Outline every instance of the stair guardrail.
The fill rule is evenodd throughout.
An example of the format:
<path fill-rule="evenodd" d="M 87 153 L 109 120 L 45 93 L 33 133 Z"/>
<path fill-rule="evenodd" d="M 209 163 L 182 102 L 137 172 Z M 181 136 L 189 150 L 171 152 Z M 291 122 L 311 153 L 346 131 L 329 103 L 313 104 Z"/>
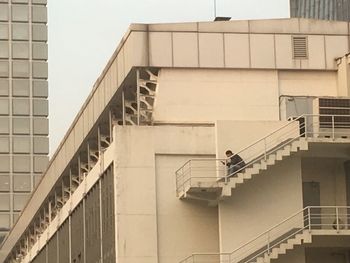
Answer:
<path fill-rule="evenodd" d="M 350 115 L 319 115 L 305 114 L 298 117 L 294 118 L 286 124 L 251 144 L 245 147 L 235 154 L 244 160 L 240 163 L 235 164 L 237 168 L 232 169 L 233 173 L 227 167 L 227 163 L 230 159 L 220 159 L 208 158 L 204 159 L 198 158 L 189 160 L 181 167 L 176 172 L 176 192 L 178 196 L 184 193 L 191 187 L 215 187 L 219 181 L 223 181 L 227 182 L 230 178 L 250 167 L 259 161 L 264 160 L 266 161 L 269 155 L 274 153 L 295 141 L 305 137 L 305 141 L 311 138 L 324 138 L 333 140 L 338 139 L 346 139 L 350 138 Z"/>
<path fill-rule="evenodd" d="M 281 221 L 281 222 L 259 235 L 240 246 L 230 253 L 195 253 L 179 262 L 182 263 L 250 263 L 256 262 L 259 257 L 263 257 L 270 256 L 275 248 L 279 248 L 282 244 L 286 244 L 304 233 L 307 233 L 311 235 L 317 231 L 327 231 L 333 234 L 342 234 L 342 231 L 350 230 L 350 206 L 308 206 L 300 211 Z"/>

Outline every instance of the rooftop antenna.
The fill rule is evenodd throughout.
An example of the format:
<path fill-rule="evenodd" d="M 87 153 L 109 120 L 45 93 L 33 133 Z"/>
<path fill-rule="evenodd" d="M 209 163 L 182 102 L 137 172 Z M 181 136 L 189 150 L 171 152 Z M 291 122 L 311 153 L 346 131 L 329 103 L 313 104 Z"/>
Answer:
<path fill-rule="evenodd" d="M 217 6 L 217 0 L 214 0 L 214 19 L 216 19 L 217 15 L 217 8 L 216 10 Z"/>

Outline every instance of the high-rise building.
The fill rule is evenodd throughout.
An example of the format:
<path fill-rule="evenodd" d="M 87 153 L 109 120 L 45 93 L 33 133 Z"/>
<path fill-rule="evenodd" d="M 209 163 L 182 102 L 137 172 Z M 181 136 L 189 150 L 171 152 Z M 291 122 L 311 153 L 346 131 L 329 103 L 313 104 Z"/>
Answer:
<path fill-rule="evenodd" d="M 348 22 L 293 18 L 289 19 L 161 24 L 133 24 L 126 33 L 52 158 L 41 180 L 15 225 L 1 247 L 5 263 L 206 263 L 345 263 L 349 262 L 350 234 L 350 100 L 349 28 Z M 243 164 L 238 156 L 227 159 L 226 150 L 231 150 L 243 159 Z"/>
<path fill-rule="evenodd" d="M 47 166 L 49 145 L 48 138 L 48 74 L 47 17 L 46 0 L 0 0 L 0 243 L 17 219 L 19 214 L 26 203 L 31 192 L 40 179 L 41 174 Z"/>
<path fill-rule="evenodd" d="M 307 18 L 314 19 L 332 20 L 345 21 L 350 21 L 350 0 L 290 0 L 290 13 L 291 17 Z"/>

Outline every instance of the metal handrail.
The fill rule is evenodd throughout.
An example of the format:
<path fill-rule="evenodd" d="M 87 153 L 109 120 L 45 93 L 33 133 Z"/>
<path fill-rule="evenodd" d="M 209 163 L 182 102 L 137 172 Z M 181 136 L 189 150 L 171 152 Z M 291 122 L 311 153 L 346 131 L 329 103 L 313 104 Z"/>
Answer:
<path fill-rule="evenodd" d="M 322 124 L 328 124 L 332 130 L 332 138 L 336 135 L 335 129 L 343 129 L 335 126 L 341 122 L 336 121 L 336 118 L 342 117 L 346 117 L 350 118 L 350 115 L 338 115 L 324 114 L 320 115 L 308 114 L 303 114 L 265 136 L 246 146 L 233 156 L 238 156 L 250 149 L 257 149 L 258 151 L 259 144 L 263 143 L 264 149 L 245 159 L 247 163 L 241 167 L 239 167 L 239 163 L 234 165 L 238 165 L 238 167 L 234 172 L 217 179 L 225 178 L 225 182 L 230 177 L 244 170 L 248 167 L 264 158 L 266 159 L 268 155 L 277 151 L 296 140 L 302 137 L 306 139 L 317 132 L 309 131 L 309 128 L 314 126 L 319 128 L 317 134 L 321 134 L 320 130 Z M 201 158 L 190 159 L 176 171 L 177 183 L 179 178 L 184 179 L 185 174 L 180 175 L 184 168 L 191 165 L 191 162 L 197 162 L 203 160 L 221 161 L 226 162 L 232 157 L 225 159 Z M 331 118 L 331 121 L 320 121 L 321 117 Z M 269 145 L 276 143 L 279 138 L 283 143 L 280 145 Z M 283 130 L 283 133 L 273 140 L 275 135 Z M 309 118 L 318 117 L 317 121 L 312 120 L 310 124 Z M 185 186 L 182 187 L 177 184 L 177 191 L 183 187 L 184 190 Z M 286 128 L 296 124 L 299 124 L 291 129 Z M 186 184 L 190 179 L 182 180 Z M 296 136 L 292 134 L 295 132 L 299 132 Z M 285 141 L 280 138 L 284 135 Z M 305 122 L 299 122 L 302 118 Z M 287 136 L 289 133 L 291 136 Z"/>
<path fill-rule="evenodd" d="M 337 231 L 337 233 L 343 229 L 341 227 L 346 224 L 340 224 L 340 219 L 345 217 L 349 218 L 350 215 L 347 210 L 350 209 L 350 206 L 308 206 L 290 216 L 252 239 L 235 249 L 229 253 L 194 253 L 179 262 L 182 263 L 186 263 L 190 258 L 194 259 L 195 256 L 199 256 L 214 255 L 222 256 L 229 255 L 229 263 L 235 263 L 243 259 L 234 260 L 234 255 L 248 246 L 252 244 L 256 241 L 265 236 L 270 237 L 272 231 L 277 229 L 281 226 L 285 224 L 293 219 L 298 216 L 303 215 L 300 219 L 303 223 L 303 227 L 298 228 L 297 230 L 290 234 L 285 237 L 282 236 L 287 232 L 278 233 L 277 237 L 284 237 L 276 243 L 272 244 L 270 239 L 263 245 L 267 248 L 254 255 L 254 252 L 259 251 L 261 246 L 259 247 L 255 247 L 255 251 L 242 256 L 245 258 L 249 258 L 245 263 L 247 263 L 265 254 L 266 253 L 270 254 L 273 248 L 274 248 L 285 242 L 297 234 L 304 231 L 304 230 L 308 230 L 311 234 L 313 230 L 314 230 L 321 226 L 331 226 L 333 227 L 332 231 Z M 333 219 L 335 215 L 335 223 L 324 223 L 316 224 L 312 223 L 312 220 L 317 219 Z M 334 209 L 334 213 L 323 213 L 321 212 L 326 209 Z M 312 213 L 312 209 L 320 209 L 321 213 Z M 346 213 L 339 213 L 339 209 L 346 209 Z M 193 259 L 191 262 L 196 263 Z M 253 255 L 250 259 L 250 254 Z"/>
<path fill-rule="evenodd" d="M 240 154 L 241 153 L 247 149 L 250 148 L 255 145 L 267 138 L 275 134 L 279 131 L 290 125 L 298 120 L 304 116 L 303 114 L 292 121 L 289 122 L 281 127 L 277 129 L 265 136 L 255 141 L 249 145 L 245 147 L 235 154 L 236 155 Z M 191 161 L 193 160 L 197 160 L 196 158 L 188 160 L 181 168 L 180 167 L 177 171 L 179 170 Z M 225 158 L 225 160 L 228 160 L 230 158 Z"/>

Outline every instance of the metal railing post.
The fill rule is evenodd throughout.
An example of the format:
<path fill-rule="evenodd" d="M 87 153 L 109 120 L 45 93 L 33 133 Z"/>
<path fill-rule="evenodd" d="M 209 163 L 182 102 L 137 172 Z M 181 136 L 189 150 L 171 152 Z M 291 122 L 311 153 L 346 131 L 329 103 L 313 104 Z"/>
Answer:
<path fill-rule="evenodd" d="M 304 124 L 305 134 L 304 135 L 307 140 L 308 133 L 307 132 L 308 127 L 307 122 L 307 115 L 304 115 Z"/>
<path fill-rule="evenodd" d="M 311 211 L 310 207 L 307 208 L 308 218 L 308 227 L 310 233 L 311 231 Z"/>
<path fill-rule="evenodd" d="M 340 228 L 339 227 L 339 220 L 340 222 L 339 215 L 339 209 L 340 208 L 336 207 L 336 229 L 338 233 Z"/>
<path fill-rule="evenodd" d="M 192 172 L 192 161 L 190 161 L 189 164 L 189 178 L 190 188 L 191 186 Z"/>
<path fill-rule="evenodd" d="M 182 184 L 183 188 L 183 192 L 185 195 L 185 184 L 186 178 L 185 177 L 184 166 L 182 169 L 182 176 L 183 180 L 182 178 L 183 182 Z"/>
<path fill-rule="evenodd" d="M 267 248 L 268 250 L 267 251 L 269 256 L 270 254 L 270 232 L 268 232 L 267 235 Z"/>
<path fill-rule="evenodd" d="M 230 169 L 228 169 L 227 162 L 227 160 L 225 160 L 225 170 L 226 168 L 224 178 L 225 184 L 229 183 L 228 182 L 228 177 L 230 174 L 229 173 Z"/>
<path fill-rule="evenodd" d="M 267 158 L 267 151 L 266 138 L 264 138 L 264 159 L 266 162 Z"/>
<path fill-rule="evenodd" d="M 335 120 L 334 122 L 335 119 L 333 114 L 332 116 L 332 138 L 334 141 L 335 137 Z"/>

